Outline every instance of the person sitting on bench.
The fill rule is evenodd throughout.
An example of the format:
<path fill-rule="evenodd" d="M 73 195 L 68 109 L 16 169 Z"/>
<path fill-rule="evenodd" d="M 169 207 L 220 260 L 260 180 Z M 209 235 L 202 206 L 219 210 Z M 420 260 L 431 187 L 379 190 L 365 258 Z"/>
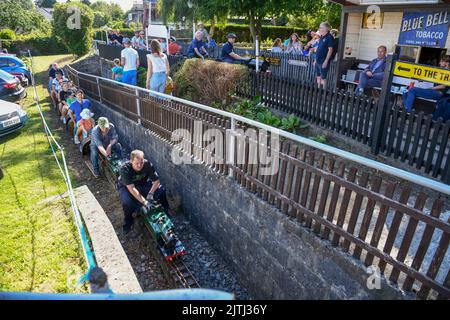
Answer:
<path fill-rule="evenodd" d="M 94 173 L 94 175 L 97 179 L 100 176 L 98 159 L 99 155 L 100 151 L 105 158 L 109 158 L 113 153 L 119 157 L 123 156 L 120 144 L 118 142 L 118 135 L 113 124 L 105 117 L 100 117 L 98 120 L 98 124 L 92 129 L 90 147 L 90 155 Z"/>
<path fill-rule="evenodd" d="M 377 53 L 377 58 L 371 61 L 369 65 L 360 75 L 359 83 L 356 90 L 356 95 L 361 95 L 367 87 L 368 88 L 381 87 L 385 69 L 386 63 L 386 56 L 387 50 L 386 46 L 378 46 Z"/>
<path fill-rule="evenodd" d="M 244 59 L 233 51 L 233 44 L 235 43 L 236 39 L 236 35 L 233 33 L 229 33 L 227 36 L 227 41 L 223 46 L 220 59 L 222 62 L 233 63 L 237 63 L 241 62 L 239 61 Z"/>
<path fill-rule="evenodd" d="M 156 199 L 163 207 L 166 213 L 169 214 L 169 206 L 166 195 L 166 192 L 160 181 L 157 173 L 153 166 L 148 160 L 144 159 L 144 152 L 140 150 L 135 150 L 131 152 L 130 161 L 126 162 L 120 169 L 118 188 L 120 200 L 124 211 L 124 221 L 123 230 L 126 235 L 129 232 L 133 224 L 133 213 L 139 210 L 143 207 L 147 209 L 151 208 L 151 202 Z"/>
<path fill-rule="evenodd" d="M 404 106 L 407 112 L 409 112 L 412 110 L 416 97 L 421 98 L 435 100 L 440 100 L 446 94 L 450 87 L 443 85 L 437 85 L 432 88 L 428 89 L 413 87 L 403 94 L 403 98 Z M 439 64 L 440 67 L 446 69 L 450 69 L 450 56 L 447 55 L 442 58 Z"/>

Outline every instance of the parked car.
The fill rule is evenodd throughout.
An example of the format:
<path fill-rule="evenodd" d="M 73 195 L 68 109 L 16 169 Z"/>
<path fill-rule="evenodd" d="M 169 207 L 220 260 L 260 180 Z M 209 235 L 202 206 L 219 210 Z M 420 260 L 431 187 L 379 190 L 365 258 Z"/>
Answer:
<path fill-rule="evenodd" d="M 26 92 L 25 88 L 21 85 L 19 79 L 14 76 L 0 69 L 0 99 L 6 100 L 8 101 L 15 102 L 20 100 L 26 96 Z"/>
<path fill-rule="evenodd" d="M 3 100 L 0 100 L 0 137 L 13 132 L 20 129 L 25 125 L 28 120 L 28 116 L 26 112 L 22 108 L 20 105 Z"/>
<path fill-rule="evenodd" d="M 14 56 L 8 55 L 3 55 L 1 56 L 0 57 L 0 69 L 10 73 L 17 73 L 24 74 L 27 78 L 30 83 L 31 81 L 31 74 L 29 69 L 23 61 L 18 58 Z"/>
<path fill-rule="evenodd" d="M 23 87 L 27 87 L 29 85 L 29 81 L 27 77 L 23 73 L 11 72 L 7 72 L 9 73 L 17 78 L 19 78 L 18 79 Z"/>

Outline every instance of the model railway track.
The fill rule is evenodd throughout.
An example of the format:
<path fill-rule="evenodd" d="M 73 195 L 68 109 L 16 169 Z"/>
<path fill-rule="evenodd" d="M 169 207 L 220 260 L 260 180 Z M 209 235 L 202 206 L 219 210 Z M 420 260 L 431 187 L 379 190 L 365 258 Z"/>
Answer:
<path fill-rule="evenodd" d="M 165 260 L 161 255 L 157 247 L 156 242 L 153 238 L 149 236 L 151 242 L 152 254 L 159 262 L 162 269 L 168 281 L 172 282 L 173 285 L 177 288 L 185 289 L 188 288 L 201 288 L 198 282 L 192 273 L 186 265 L 182 259 L 182 257 L 177 258 L 171 261 Z M 109 183 L 115 188 L 116 186 L 113 178 L 110 172 L 107 169 L 100 172 L 105 175 Z M 91 161 L 87 158 L 83 158 L 84 162 L 93 175 L 94 172 Z M 144 222 L 145 228 L 147 231 L 147 227 Z"/>
<path fill-rule="evenodd" d="M 171 261 L 167 262 L 170 268 L 170 273 L 173 279 L 176 286 L 180 288 L 199 288 L 200 286 L 196 279 L 186 265 L 182 260 Z"/>

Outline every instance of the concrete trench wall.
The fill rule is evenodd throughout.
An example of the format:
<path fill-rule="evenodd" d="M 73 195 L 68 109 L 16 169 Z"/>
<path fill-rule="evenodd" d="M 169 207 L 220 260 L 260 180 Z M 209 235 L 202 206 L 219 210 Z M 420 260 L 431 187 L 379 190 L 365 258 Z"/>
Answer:
<path fill-rule="evenodd" d="M 173 193 L 181 197 L 183 212 L 196 227 L 223 256 L 236 272 L 240 280 L 256 299 L 400 299 L 407 298 L 381 278 L 381 289 L 369 291 L 367 284 L 368 274 L 363 264 L 325 242 L 274 207 L 242 188 L 232 179 L 217 174 L 202 165 L 174 165 L 171 160 L 172 146 L 144 128 L 105 106 L 93 101 L 93 108 L 97 116 L 106 116 L 116 125 L 121 143 L 130 149 L 142 149 L 155 166 L 164 185 Z"/>

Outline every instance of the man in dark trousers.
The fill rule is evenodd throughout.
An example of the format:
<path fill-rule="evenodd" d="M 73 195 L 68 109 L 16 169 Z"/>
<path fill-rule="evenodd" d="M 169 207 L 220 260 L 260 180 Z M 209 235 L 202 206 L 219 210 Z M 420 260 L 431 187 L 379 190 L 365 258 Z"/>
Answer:
<path fill-rule="evenodd" d="M 326 21 L 320 24 L 319 30 L 321 37 L 319 40 L 317 49 L 316 53 L 316 57 L 315 66 L 318 86 L 320 87 L 322 85 L 326 89 L 326 82 L 332 59 L 333 53 L 333 47 L 335 41 L 333 37 L 330 33 L 330 26 Z"/>
<path fill-rule="evenodd" d="M 144 158 L 144 152 L 139 150 L 135 150 L 131 152 L 130 161 L 126 162 L 120 169 L 119 186 L 119 195 L 124 213 L 124 222 L 123 230 L 125 234 L 130 232 L 133 222 L 133 218 L 132 214 L 142 208 L 150 209 L 152 200 L 158 201 L 163 207 L 166 213 L 169 214 L 169 207 L 164 187 L 160 183 L 159 177 L 152 164 Z"/>
<path fill-rule="evenodd" d="M 385 69 L 386 63 L 386 56 L 387 50 L 386 46 L 378 46 L 377 53 L 377 58 L 371 61 L 369 65 L 361 74 L 359 79 L 359 83 L 357 88 L 356 95 L 361 95 L 364 91 L 364 89 L 368 88 L 381 87 Z"/>
<path fill-rule="evenodd" d="M 234 48 L 233 44 L 235 43 L 236 39 L 236 35 L 233 33 L 229 33 L 227 36 L 227 41 L 223 46 L 220 58 L 222 62 L 233 63 L 239 63 L 243 58 L 234 52 Z"/>

